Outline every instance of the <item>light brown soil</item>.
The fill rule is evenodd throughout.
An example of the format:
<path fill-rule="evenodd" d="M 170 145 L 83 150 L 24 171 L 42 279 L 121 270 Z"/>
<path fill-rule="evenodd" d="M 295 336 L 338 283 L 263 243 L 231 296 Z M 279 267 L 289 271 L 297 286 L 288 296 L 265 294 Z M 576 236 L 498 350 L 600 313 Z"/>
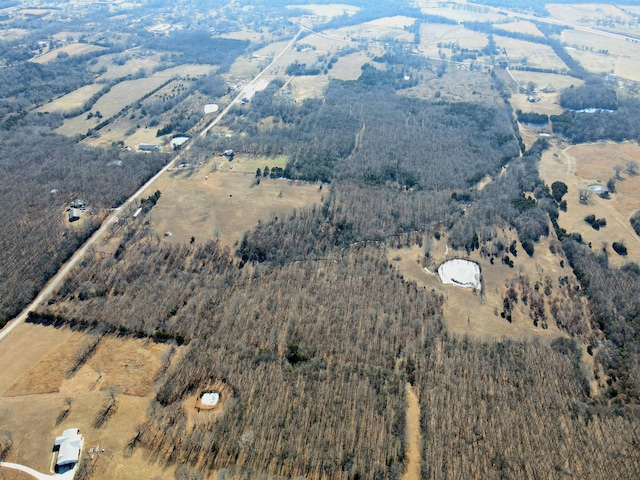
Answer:
<path fill-rule="evenodd" d="M 403 475 L 403 480 L 419 480 L 421 477 L 421 442 L 420 419 L 420 409 L 418 397 L 413 387 L 407 383 L 406 388 L 407 403 L 406 432 L 407 443 L 406 448 L 406 457 L 407 461 L 405 471 Z"/>

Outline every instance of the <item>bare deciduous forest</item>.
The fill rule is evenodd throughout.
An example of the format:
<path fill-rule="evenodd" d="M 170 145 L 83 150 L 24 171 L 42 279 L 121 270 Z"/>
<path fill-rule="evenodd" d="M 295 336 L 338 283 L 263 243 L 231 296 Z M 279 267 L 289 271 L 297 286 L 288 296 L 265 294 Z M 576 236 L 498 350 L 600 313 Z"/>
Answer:
<path fill-rule="evenodd" d="M 3 146 L 2 166 L 3 174 L 0 201 L 5 207 L 2 211 L 2 232 L 0 236 L 2 247 L 1 268 L 4 273 L 0 279 L 0 320 L 2 324 L 14 316 L 33 298 L 48 279 L 60 266 L 99 225 L 111 208 L 115 207 L 164 165 L 168 157 L 159 154 L 143 155 L 128 152 L 124 154 L 117 149 L 103 150 L 87 150 L 62 137 L 49 134 L 37 128 L 24 128 L 9 132 L 0 130 L 0 140 Z M 87 207 L 79 222 L 70 223 L 65 208 L 78 199 L 83 200 Z"/>
<path fill-rule="evenodd" d="M 558 223 L 568 195 L 579 195 L 560 181 L 547 186 L 537 170 L 545 152 L 572 142 L 638 140 L 638 101 L 631 89 L 618 89 L 611 78 L 590 74 L 559 40 L 565 26 L 526 20 L 540 35 L 497 29 L 488 21 L 457 21 L 397 0 L 378 4 L 355 0 L 353 9 L 339 9 L 327 18 L 296 1 L 221 1 L 174 5 L 160 1 L 114 16 L 99 4 L 74 19 L 84 38 L 67 42 L 100 47 L 91 54 L 72 56 L 62 50 L 50 63 L 27 62 L 63 46 L 50 36 L 68 26 L 30 14 L 12 23 L 25 37 L 0 42 L 4 82 L 0 87 L 1 182 L 0 326 L 17 314 L 104 219 L 170 159 L 169 154 L 135 152 L 113 137 L 99 149 L 80 142 L 114 134 L 104 121 L 71 139 L 51 133 L 71 116 L 88 113 L 101 96 L 124 79 L 141 78 L 170 67 L 210 66 L 209 73 L 181 78 L 170 93 L 147 92 L 112 118 L 129 124 L 128 139 L 182 133 L 191 136 L 173 176 L 213 185 L 220 170 L 251 180 L 254 174 L 235 167 L 234 154 L 247 162 L 282 162 L 256 174 L 252 189 L 266 176 L 294 183 L 315 181 L 323 202 L 260 220 L 233 243 L 192 237 L 189 244 L 153 232 L 156 203 L 178 201 L 158 190 L 142 201 L 140 212 L 125 212 L 28 322 L 92 332 L 66 365 L 66 380 L 79 372 L 106 338 L 139 337 L 175 345 L 161 362 L 144 418 L 132 426 L 126 457 L 140 453 L 147 463 L 175 469 L 176 479 L 233 478 L 400 479 L 407 468 L 407 384 L 419 395 L 422 478 L 637 478 L 640 474 L 640 268 L 635 262 L 613 268 L 607 255 Z M 388 254 L 390 248 L 414 248 L 422 253 L 411 266 L 423 273 L 430 260 L 430 244 L 442 241 L 448 258 L 472 258 L 508 271 L 494 288 L 502 308 L 483 321 L 506 325 L 516 307 L 538 331 L 525 339 L 453 336 L 447 328 L 456 291 L 409 281 Z M 585 84 L 560 91 L 550 107 L 564 109 L 562 114 L 513 111 L 508 98 L 525 87 L 506 85 L 508 56 L 495 42 L 492 34 L 547 48 L 565 68 L 560 72 L 520 65 L 516 70 L 568 77 Z M 90 84 L 113 67 L 122 67 L 132 60 L 139 70 L 99 80 L 100 89 L 69 113 L 37 113 L 35 108 Z M 445 48 L 428 58 L 427 23 L 487 40 L 476 49 Z M 92 426 L 107 430 L 120 402 L 117 384 L 107 389 Z M 212 385 L 224 385 L 224 402 L 213 413 L 193 407 L 192 399 Z M 446 100 L 458 71 L 480 79 L 463 100 Z M 300 100 L 295 91 L 303 77 L 324 78 L 322 95 Z M 352 54 L 360 55 L 350 81 L 323 77 Z M 383 19 L 394 26 L 404 15 L 411 21 L 376 39 L 366 22 Z M 218 102 L 223 118 L 210 130 L 200 102 Z M 261 71 L 271 83 L 242 99 L 242 88 Z M 511 15 L 464 3 L 465 12 L 499 16 L 499 25 Z M 12 432 L 1 433 L 0 459 L 15 451 Z M 80 198 L 86 206 L 78 221 L 69 222 L 67 208 Z M 550 122 L 543 134 L 516 122 L 541 119 Z M 96 464 L 84 460 L 77 475 L 89 479 Z M 543 2 L 513 6 L 547 15 Z M 327 54 L 290 39 L 317 40 Z M 484 309 L 485 292 L 469 294 Z M 286 60 L 270 69 L 279 49 Z M 535 110 L 536 98 L 524 96 L 524 104 Z M 198 207 L 223 210 L 206 199 Z M 485 0 L 479 3 L 504 6 L 502 0 Z M 146 17 L 150 5 L 159 15 Z"/>

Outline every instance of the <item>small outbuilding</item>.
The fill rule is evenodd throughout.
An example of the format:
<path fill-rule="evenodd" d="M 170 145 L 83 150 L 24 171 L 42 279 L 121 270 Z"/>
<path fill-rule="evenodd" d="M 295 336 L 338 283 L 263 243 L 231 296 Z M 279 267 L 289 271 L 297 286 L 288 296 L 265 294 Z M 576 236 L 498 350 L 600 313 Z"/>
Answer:
<path fill-rule="evenodd" d="M 77 463 L 79 459 L 83 441 L 83 437 L 82 436 L 77 428 L 71 428 L 63 431 L 62 436 L 56 438 L 54 444 L 54 450 L 58 449 L 58 453 L 56 463 L 56 468 L 65 467 L 72 467 Z"/>
<path fill-rule="evenodd" d="M 78 220 L 80 219 L 81 211 L 80 209 L 76 208 L 71 208 L 69 211 L 69 222 L 73 222 Z"/>

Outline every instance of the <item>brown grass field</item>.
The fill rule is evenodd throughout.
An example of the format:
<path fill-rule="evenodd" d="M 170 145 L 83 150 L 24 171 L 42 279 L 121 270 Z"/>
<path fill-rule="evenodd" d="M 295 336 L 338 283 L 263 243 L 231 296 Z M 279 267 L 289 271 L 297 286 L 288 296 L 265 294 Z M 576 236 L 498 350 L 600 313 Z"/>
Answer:
<path fill-rule="evenodd" d="M 540 31 L 535 24 L 527 21 L 513 21 L 515 22 L 496 24 L 495 26 L 500 29 L 506 30 L 512 32 L 524 33 L 525 34 L 543 37 L 544 35 Z"/>
<path fill-rule="evenodd" d="M 420 50 L 428 57 L 438 58 L 440 49 L 445 53 L 449 50 L 444 48 L 439 49 L 437 43 L 458 43 L 461 48 L 478 49 L 485 47 L 488 41 L 486 35 L 481 33 L 466 29 L 462 26 L 437 24 L 422 24 L 421 29 L 421 37 Z"/>
<path fill-rule="evenodd" d="M 360 8 L 352 5 L 337 3 L 333 4 L 321 5 L 317 4 L 301 5 L 290 6 L 286 8 L 304 9 L 314 15 L 321 17 L 324 19 L 330 19 L 347 13 L 352 14 L 360 10 Z"/>
<path fill-rule="evenodd" d="M 151 212 L 152 226 L 157 235 L 168 241 L 178 243 L 189 242 L 192 235 L 198 242 L 218 238 L 222 243 L 231 246 L 259 221 L 268 221 L 274 216 L 288 215 L 295 209 L 321 202 L 323 193 L 317 184 L 279 179 L 262 178 L 259 185 L 254 185 L 256 168 L 263 169 L 265 165 L 283 167 L 286 163 L 286 158 L 249 158 L 237 154 L 232 163 L 224 157 L 215 157 L 197 169 L 175 170 L 161 177 L 143 196 L 148 196 L 156 190 L 162 191 L 162 196 Z M 162 237 L 167 230 L 173 234 L 168 237 Z"/>
<path fill-rule="evenodd" d="M 78 134 L 83 134 L 104 120 L 118 113 L 124 107 L 135 102 L 149 92 L 173 77 L 189 75 L 193 76 L 205 74 L 211 71 L 214 67 L 191 65 L 167 69 L 156 73 L 148 77 L 132 80 L 123 81 L 112 87 L 110 91 L 104 95 L 96 102 L 91 111 L 95 113 L 99 111 L 102 115 L 102 119 L 95 117 L 88 119 L 86 113 L 66 120 L 62 126 L 57 129 L 57 133 L 69 136 L 74 136 Z M 129 129 L 133 124 L 120 119 L 121 133 Z M 148 135 L 143 136 L 145 142 L 154 143 L 156 129 L 153 129 L 153 139 Z M 106 142 L 124 140 L 123 134 L 115 138 L 110 137 Z M 97 141 L 88 138 L 87 144 L 102 144 L 105 140 Z M 110 125 L 99 133 L 104 135 L 114 126 Z"/>
<path fill-rule="evenodd" d="M 570 24 L 587 25 L 596 25 L 597 20 L 604 20 L 608 19 L 612 20 L 619 19 L 624 22 L 628 22 L 633 20 L 632 16 L 626 13 L 616 6 L 599 4 L 595 3 L 589 4 L 572 5 L 564 4 L 547 4 L 546 8 L 552 16 L 557 19 Z"/>
<path fill-rule="evenodd" d="M 104 50 L 104 47 L 101 47 L 89 44 L 81 43 L 73 43 L 46 53 L 31 60 L 33 63 L 43 64 L 55 61 L 58 55 L 63 52 L 69 54 L 70 56 L 79 55 L 85 55 L 94 52 Z"/>
<path fill-rule="evenodd" d="M 432 0 L 419 0 L 414 3 L 425 13 L 432 15 L 438 15 L 453 19 L 460 22 L 465 21 L 498 22 L 505 19 L 505 17 L 480 6 L 476 6 L 465 8 L 464 2 L 453 2 L 448 6 L 440 6 L 440 2 L 435 2 Z"/>
<path fill-rule="evenodd" d="M 91 67 L 93 71 L 98 71 L 104 67 L 107 69 L 105 73 L 100 74 L 96 79 L 97 81 L 110 80 L 123 77 L 129 74 L 133 74 L 142 69 L 149 71 L 160 64 L 160 55 L 156 54 L 149 55 L 142 58 L 136 57 L 130 57 L 124 65 L 116 65 L 112 60 L 119 55 L 113 54 L 99 56 L 97 63 Z"/>
<path fill-rule="evenodd" d="M 534 112 L 551 115 L 561 114 L 563 110 L 558 103 L 558 98 L 561 90 L 572 86 L 579 86 L 583 84 L 583 81 L 566 75 L 552 74 L 533 72 L 514 70 L 510 70 L 511 75 L 516 79 L 519 85 L 525 86 L 530 82 L 535 82 L 538 92 L 536 96 L 537 101 L 533 103 L 528 101 L 529 94 L 524 93 L 520 93 L 515 86 L 510 101 L 514 111 L 519 109 L 525 112 Z M 552 88 L 555 92 L 541 92 L 540 89 L 544 87 Z"/>
<path fill-rule="evenodd" d="M 569 53 L 577 59 L 589 71 L 614 73 L 621 77 L 640 82 L 640 44 L 619 39 L 576 30 L 563 30 L 562 39 L 569 47 L 573 47 L 578 50 L 567 49 Z M 609 51 L 607 55 L 597 53 L 601 50 Z"/>
<path fill-rule="evenodd" d="M 95 83 L 81 87 L 70 93 L 56 99 L 38 108 L 36 111 L 41 112 L 54 112 L 59 111 L 63 112 L 72 110 L 81 107 L 96 93 L 104 86 Z"/>
<path fill-rule="evenodd" d="M 633 177 L 623 173 L 624 180 L 616 182 L 617 193 L 611 195 L 611 199 L 605 200 L 594 194 L 591 197 L 589 205 L 581 205 L 578 198 L 578 191 L 596 183 L 605 184 L 614 174 L 613 168 L 616 164 L 624 166 L 628 160 L 637 159 L 640 155 L 640 147 L 636 143 L 626 142 L 621 144 L 609 143 L 588 144 L 556 149 L 550 149 L 545 152 L 540 163 L 540 175 L 548 185 L 558 180 L 566 183 L 569 189 L 566 198 L 568 206 L 568 212 L 560 212 L 559 224 L 569 232 L 576 231 L 581 233 L 585 241 L 591 244 L 593 250 L 601 251 L 606 241 L 610 264 L 619 266 L 631 260 L 640 261 L 640 239 L 630 226 L 629 218 L 640 204 L 640 177 Z M 607 226 L 597 231 L 591 228 L 583 219 L 590 214 L 594 214 L 598 218 L 606 218 Z M 623 240 L 628 249 L 628 257 L 620 257 L 609 247 L 613 242 Z"/>
<path fill-rule="evenodd" d="M 567 66 L 553 51 L 549 46 L 529 42 L 500 36 L 494 36 L 497 47 L 506 50 L 511 64 L 524 63 L 529 67 L 562 70 L 566 70 Z"/>
<path fill-rule="evenodd" d="M 0 41 L 9 41 L 16 40 L 25 36 L 28 35 L 29 31 L 25 29 L 13 28 L 9 28 L 0 30 Z"/>
<path fill-rule="evenodd" d="M 64 372 L 70 366 L 74 352 L 87 340 L 87 334 L 63 328 L 59 329 L 37 325 L 23 324 L 18 327 L 3 344 L 0 350 L 0 360 L 4 366 L 0 373 L 0 425 L 12 431 L 15 444 L 6 461 L 24 464 L 43 473 L 49 473 L 53 441 L 64 428 L 77 427 L 85 437 L 84 451 L 99 444 L 103 451 L 97 461 L 95 478 L 152 478 L 155 474 L 164 477 L 170 473 L 160 465 L 152 465 L 137 451 L 130 459 L 125 454 L 126 443 L 134 436 L 133 426 L 143 419 L 161 363 L 161 357 L 169 347 L 140 340 L 105 337 L 87 363 L 80 368 L 72 378 L 66 379 Z M 117 386 L 120 392 L 115 412 L 100 429 L 94 427 L 95 417 L 106 402 L 106 389 L 113 385 Z M 65 397 L 71 397 L 72 403 L 68 411 L 64 401 Z"/>

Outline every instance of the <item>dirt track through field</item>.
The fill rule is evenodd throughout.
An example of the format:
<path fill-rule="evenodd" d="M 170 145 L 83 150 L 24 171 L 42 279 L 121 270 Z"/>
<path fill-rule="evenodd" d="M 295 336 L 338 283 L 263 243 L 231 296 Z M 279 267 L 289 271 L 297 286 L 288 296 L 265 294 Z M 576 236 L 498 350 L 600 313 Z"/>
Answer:
<path fill-rule="evenodd" d="M 420 412 L 419 399 L 411 385 L 408 382 L 406 386 L 407 405 L 406 428 L 406 435 L 407 443 L 406 454 L 407 462 L 405 472 L 403 476 L 403 480 L 419 480 L 421 477 L 421 451 Z"/>

